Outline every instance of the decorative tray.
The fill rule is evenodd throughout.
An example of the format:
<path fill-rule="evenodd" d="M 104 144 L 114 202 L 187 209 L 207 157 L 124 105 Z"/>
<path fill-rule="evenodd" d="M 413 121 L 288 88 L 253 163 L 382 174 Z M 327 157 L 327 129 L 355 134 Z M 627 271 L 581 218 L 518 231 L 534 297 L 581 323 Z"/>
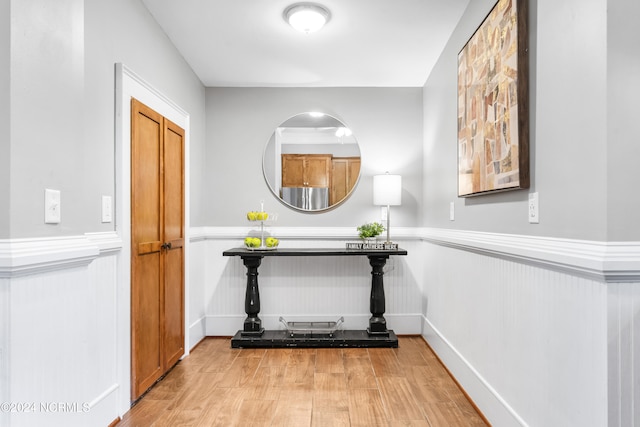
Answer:
<path fill-rule="evenodd" d="M 334 333 L 340 328 L 344 321 L 344 317 L 340 317 L 337 321 L 314 321 L 306 322 L 302 321 L 290 322 L 286 321 L 282 316 L 278 319 L 285 327 L 290 336 L 305 334 L 309 335 L 318 334 L 333 336 Z"/>

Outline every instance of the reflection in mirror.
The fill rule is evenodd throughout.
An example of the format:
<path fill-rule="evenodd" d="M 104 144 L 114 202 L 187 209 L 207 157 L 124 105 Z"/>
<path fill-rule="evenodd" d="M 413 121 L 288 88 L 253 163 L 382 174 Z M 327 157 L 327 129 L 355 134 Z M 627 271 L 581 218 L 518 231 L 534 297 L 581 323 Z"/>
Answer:
<path fill-rule="evenodd" d="M 360 149 L 350 129 L 338 119 L 323 113 L 303 113 L 292 117 L 284 122 L 276 129 L 267 143 L 263 157 L 263 170 L 266 181 L 274 195 L 282 202 L 293 209 L 305 212 L 320 212 L 334 208 L 346 200 L 353 191 L 359 179 L 360 173 Z"/>

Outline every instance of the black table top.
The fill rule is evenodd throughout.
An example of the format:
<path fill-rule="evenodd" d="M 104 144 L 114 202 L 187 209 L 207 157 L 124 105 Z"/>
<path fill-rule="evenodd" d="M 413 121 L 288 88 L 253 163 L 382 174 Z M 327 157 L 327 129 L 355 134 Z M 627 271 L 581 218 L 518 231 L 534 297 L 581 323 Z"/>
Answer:
<path fill-rule="evenodd" d="M 348 249 L 326 248 L 293 248 L 259 249 L 249 249 L 242 247 L 225 250 L 222 256 L 235 256 L 248 257 L 253 256 L 257 257 L 270 256 L 363 256 L 379 256 L 402 255 L 407 255 L 407 251 L 400 248 L 396 250 L 386 250 Z"/>

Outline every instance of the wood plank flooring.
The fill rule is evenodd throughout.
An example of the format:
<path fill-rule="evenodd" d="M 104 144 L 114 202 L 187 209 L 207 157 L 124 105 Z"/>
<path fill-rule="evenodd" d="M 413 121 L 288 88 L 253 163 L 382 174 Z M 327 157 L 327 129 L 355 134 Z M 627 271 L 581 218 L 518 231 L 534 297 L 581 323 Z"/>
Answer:
<path fill-rule="evenodd" d="M 312 349 L 230 349 L 230 339 L 206 338 L 160 382 L 151 389 L 123 418 L 118 427 L 141 426 L 281 426 L 302 427 L 361 426 L 366 427 L 385 426 L 487 426 L 483 420 L 421 337 L 399 337 L 399 348 Z"/>

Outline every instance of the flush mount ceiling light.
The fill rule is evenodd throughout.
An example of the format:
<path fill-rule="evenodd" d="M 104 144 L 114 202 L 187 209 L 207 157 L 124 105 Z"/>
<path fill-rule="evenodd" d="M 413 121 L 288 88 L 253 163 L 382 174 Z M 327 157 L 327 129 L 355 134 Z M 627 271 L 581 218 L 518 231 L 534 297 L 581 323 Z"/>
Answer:
<path fill-rule="evenodd" d="M 316 3 L 308 3 L 296 3 L 291 5 L 284 10 L 283 17 L 293 28 L 307 34 L 320 30 L 330 19 L 330 13 L 328 9 Z"/>

